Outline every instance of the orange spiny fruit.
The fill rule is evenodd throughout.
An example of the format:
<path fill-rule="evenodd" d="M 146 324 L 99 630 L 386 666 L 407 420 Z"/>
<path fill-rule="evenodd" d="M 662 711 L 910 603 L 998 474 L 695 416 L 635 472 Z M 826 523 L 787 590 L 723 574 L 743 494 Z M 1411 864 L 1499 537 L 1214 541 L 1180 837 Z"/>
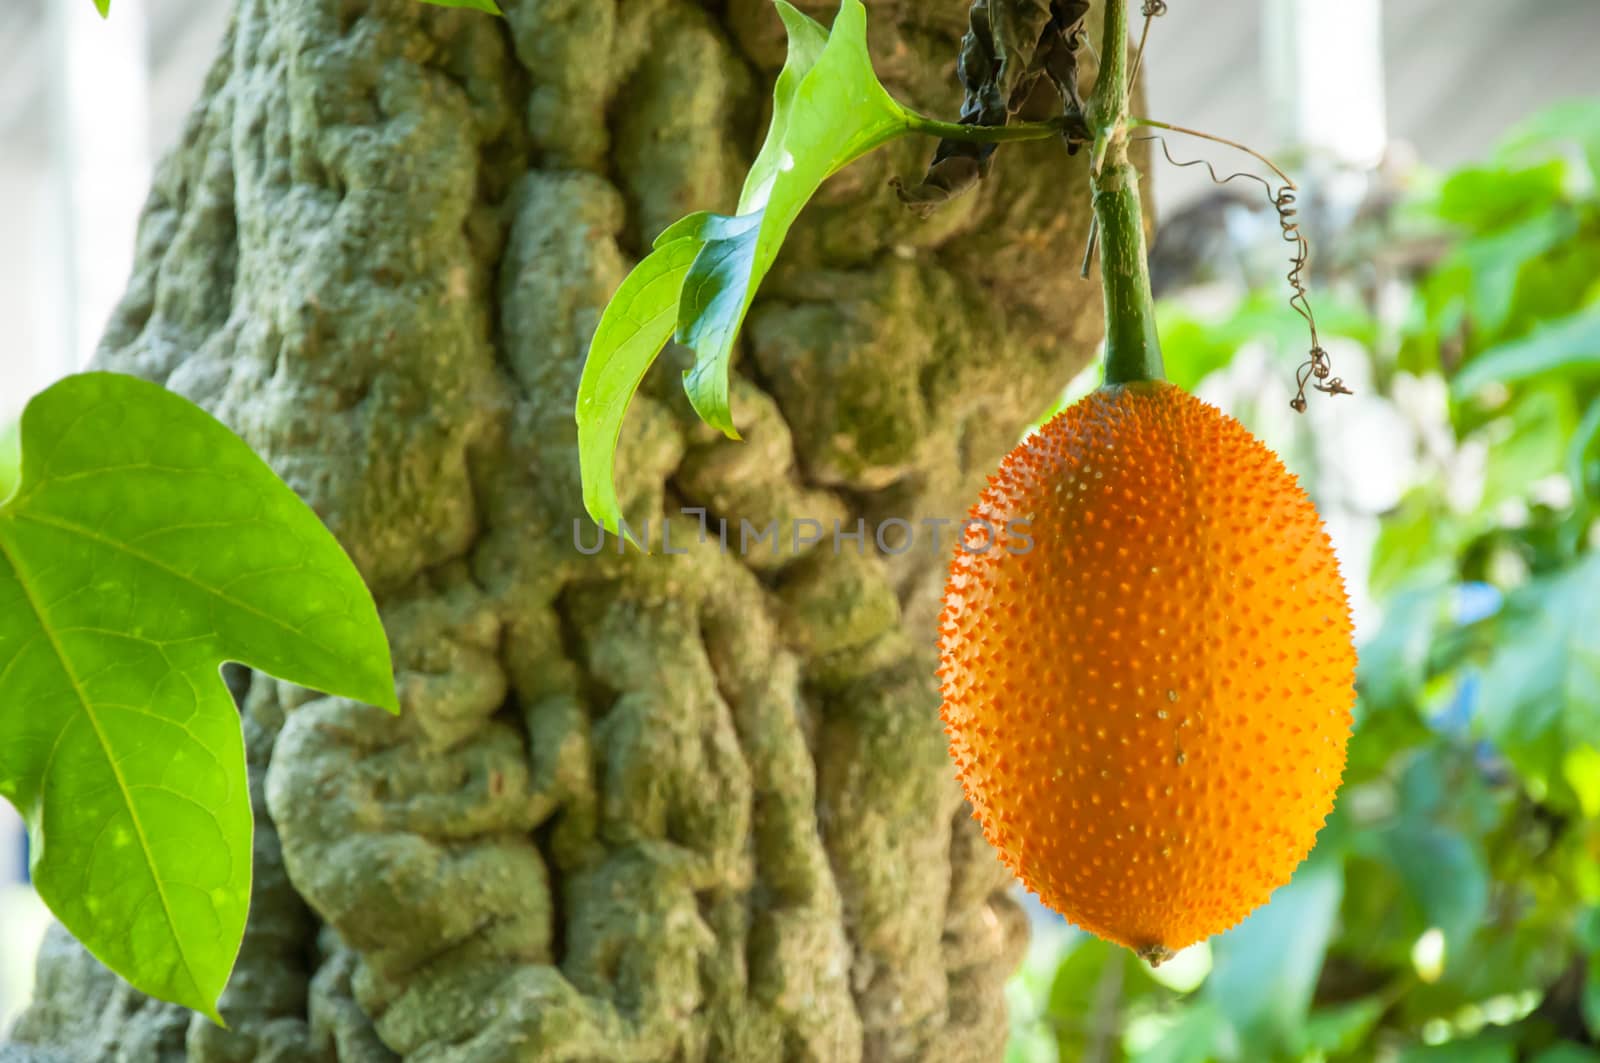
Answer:
<path fill-rule="evenodd" d="M 1073 923 L 1159 962 L 1176 950 L 1231 927 L 1268 899 L 1307 855 L 1334 802 L 1350 734 L 1355 659 L 1348 602 L 1328 536 L 1311 502 L 1277 457 L 1236 421 L 1169 383 L 1143 383 L 1101 389 L 1058 416 L 1008 454 L 973 509 L 949 576 L 940 623 L 942 712 L 959 775 L 989 841 L 1024 884 Z"/>

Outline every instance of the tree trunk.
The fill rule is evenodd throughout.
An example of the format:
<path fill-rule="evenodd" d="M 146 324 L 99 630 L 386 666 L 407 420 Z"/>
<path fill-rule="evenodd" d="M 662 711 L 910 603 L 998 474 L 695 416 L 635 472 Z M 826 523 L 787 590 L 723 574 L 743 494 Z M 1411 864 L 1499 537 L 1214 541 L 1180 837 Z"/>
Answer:
<path fill-rule="evenodd" d="M 784 39 L 769 0 L 511 0 L 505 20 L 398 0 L 237 0 L 233 23 L 179 148 L 162 164 L 142 222 L 136 269 L 98 355 L 99 366 L 156 380 L 202 404 L 241 434 L 326 519 L 375 590 L 395 649 L 402 717 L 236 671 L 256 799 L 255 897 L 244 949 L 221 1006 L 231 1030 L 132 992 L 56 928 L 41 955 L 37 997 L 0 1059 L 93 1061 L 998 1060 L 1006 1031 L 1001 986 L 1019 958 L 1026 925 L 958 793 L 937 715 L 933 614 L 954 535 L 923 519 L 959 520 L 1001 455 L 1093 352 L 1101 329 L 1099 288 L 1075 277 L 1089 215 L 1082 163 L 1051 143 L 1004 149 L 990 180 L 924 223 L 896 203 L 887 179 L 919 176 L 932 143 L 897 144 L 834 178 L 802 218 L 747 323 L 731 395 L 744 443 L 698 425 L 678 384 L 683 352 L 670 348 L 631 410 L 618 465 L 630 519 L 651 518 L 654 555 L 582 554 L 573 541 L 581 503 L 573 415 L 576 382 L 600 307 L 657 231 L 696 208 L 730 209 L 761 134 Z M 889 90 L 923 109 L 951 116 L 965 4 L 877 0 L 869 38 Z M 700 541 L 686 506 L 730 520 L 730 549 Z M 872 533 L 888 517 L 913 522 L 913 547 L 891 555 Z M 737 550 L 740 521 L 779 522 L 779 545 Z M 822 542 L 793 550 L 796 520 L 821 521 Z M 833 539 L 865 519 L 865 541 Z M 658 549 L 663 514 L 676 551 Z"/>

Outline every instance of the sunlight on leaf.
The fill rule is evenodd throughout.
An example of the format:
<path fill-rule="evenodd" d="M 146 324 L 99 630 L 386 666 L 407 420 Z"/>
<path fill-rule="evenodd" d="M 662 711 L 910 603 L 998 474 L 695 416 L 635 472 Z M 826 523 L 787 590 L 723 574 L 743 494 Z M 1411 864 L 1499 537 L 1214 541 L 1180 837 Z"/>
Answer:
<path fill-rule="evenodd" d="M 1592 820 L 1600 820 L 1600 747 L 1590 744 L 1583 744 L 1567 751 L 1564 757 L 1562 767 L 1563 775 L 1577 797 L 1580 810 L 1584 816 Z"/>
<path fill-rule="evenodd" d="M 220 1022 L 215 1005 L 240 947 L 250 897 L 252 821 L 239 716 L 218 672 L 222 661 L 236 661 L 303 685 L 397 710 L 388 648 L 373 601 L 348 557 L 310 509 L 234 434 L 187 400 L 133 377 L 93 372 L 67 378 L 34 398 L 21 417 L 21 485 L 0 511 L 0 792 L 23 813 L 32 838 L 32 876 L 39 893 L 59 919 L 95 956 L 141 991 L 195 1009 Z"/>
<path fill-rule="evenodd" d="M 829 32 L 818 23 L 782 0 L 777 0 L 775 5 L 787 35 L 788 47 L 785 64 L 775 81 L 773 113 L 767 136 L 743 183 L 736 214 L 747 214 L 765 206 L 784 159 L 785 141 L 796 96 L 802 83 L 820 58 L 829 40 Z"/>
<path fill-rule="evenodd" d="M 0 503 L 7 501 L 15 488 L 20 474 L 20 424 L 16 420 L 0 426 Z"/>

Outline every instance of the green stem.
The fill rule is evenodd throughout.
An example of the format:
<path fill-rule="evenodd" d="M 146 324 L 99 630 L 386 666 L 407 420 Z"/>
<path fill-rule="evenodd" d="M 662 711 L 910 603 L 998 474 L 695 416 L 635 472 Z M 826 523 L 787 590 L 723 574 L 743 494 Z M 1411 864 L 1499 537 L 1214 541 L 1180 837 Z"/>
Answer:
<path fill-rule="evenodd" d="M 1062 136 L 1064 120 L 1056 119 L 1038 122 L 1026 122 L 1003 126 L 971 125 L 941 121 L 908 111 L 906 117 L 910 130 L 948 140 L 973 143 L 995 143 L 1037 140 Z"/>
<path fill-rule="evenodd" d="M 1105 383 L 1114 384 L 1165 379 L 1148 270 L 1138 173 L 1128 157 L 1128 67 L 1127 0 L 1106 0 L 1100 71 L 1089 102 L 1090 123 L 1096 134 L 1090 163 L 1094 214 L 1098 226 L 1107 333 Z"/>

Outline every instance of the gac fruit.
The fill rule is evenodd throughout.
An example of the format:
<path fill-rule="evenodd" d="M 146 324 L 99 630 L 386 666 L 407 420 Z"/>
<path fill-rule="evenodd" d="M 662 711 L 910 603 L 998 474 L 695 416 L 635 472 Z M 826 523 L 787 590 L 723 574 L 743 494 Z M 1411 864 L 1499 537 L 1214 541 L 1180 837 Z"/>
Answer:
<path fill-rule="evenodd" d="M 949 576 L 939 630 L 944 720 L 958 774 L 988 840 L 1024 884 L 1067 919 L 1154 962 L 1238 923 L 1288 879 L 1310 850 L 1334 803 L 1352 722 L 1355 658 L 1348 601 L 1329 538 L 1311 501 L 1278 458 L 1233 419 L 1169 383 L 1103 387 L 1049 422 L 1008 454 L 973 509 Z"/>

